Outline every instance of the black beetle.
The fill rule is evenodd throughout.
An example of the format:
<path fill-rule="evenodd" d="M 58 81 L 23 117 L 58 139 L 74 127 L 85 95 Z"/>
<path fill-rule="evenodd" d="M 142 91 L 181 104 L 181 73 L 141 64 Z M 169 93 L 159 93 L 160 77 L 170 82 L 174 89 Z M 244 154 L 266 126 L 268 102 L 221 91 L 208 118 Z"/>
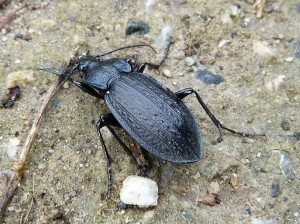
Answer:
<path fill-rule="evenodd" d="M 167 49 L 164 57 L 158 66 L 150 63 L 144 63 L 140 65 L 124 58 L 114 58 L 101 61 L 100 57 L 115 51 L 112 51 L 99 56 L 85 56 L 70 62 L 65 80 L 69 80 L 85 92 L 95 97 L 103 99 L 111 113 L 101 115 L 96 127 L 105 156 L 107 160 L 108 186 L 108 197 L 109 199 L 112 186 L 110 166 L 111 160 L 100 130 L 105 125 L 133 160 L 142 173 L 146 175 L 137 162 L 130 150 L 115 132 L 112 126 L 123 128 L 141 147 L 161 159 L 178 164 L 195 162 L 202 158 L 203 152 L 202 139 L 200 129 L 194 117 L 182 100 L 185 97 L 193 93 L 196 95 L 198 101 L 217 127 L 219 131 L 219 135 L 218 142 L 222 141 L 221 129 L 224 129 L 234 134 L 251 137 L 254 136 L 265 136 L 262 134 L 248 134 L 237 132 L 222 125 L 210 111 L 204 103 L 197 92 L 191 88 L 184 89 L 174 93 L 161 83 L 143 72 L 146 65 L 158 69 L 166 58 L 169 50 L 170 44 Z M 83 73 L 82 81 L 78 81 L 70 78 L 77 70 Z"/>

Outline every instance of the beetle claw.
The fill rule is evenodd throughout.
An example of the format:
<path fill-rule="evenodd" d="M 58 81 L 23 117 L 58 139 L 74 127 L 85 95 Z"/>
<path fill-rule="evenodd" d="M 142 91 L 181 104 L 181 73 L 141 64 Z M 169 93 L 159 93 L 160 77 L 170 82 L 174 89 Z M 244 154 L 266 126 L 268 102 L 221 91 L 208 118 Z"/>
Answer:
<path fill-rule="evenodd" d="M 220 135 L 217 139 L 217 142 L 220 143 L 223 141 L 223 137 L 221 136 Z"/>

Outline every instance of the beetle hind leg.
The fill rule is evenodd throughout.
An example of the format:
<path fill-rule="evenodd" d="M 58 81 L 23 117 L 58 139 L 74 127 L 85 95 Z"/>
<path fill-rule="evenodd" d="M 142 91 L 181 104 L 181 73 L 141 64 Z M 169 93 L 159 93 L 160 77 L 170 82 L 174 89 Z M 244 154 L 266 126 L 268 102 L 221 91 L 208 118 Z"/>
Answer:
<path fill-rule="evenodd" d="M 195 94 L 198 101 L 210 118 L 218 129 L 219 133 L 219 136 L 217 140 L 218 142 L 222 142 L 223 138 L 222 136 L 221 129 L 227 130 L 233 134 L 234 134 L 246 137 L 265 136 L 267 135 L 263 134 L 253 134 L 240 132 L 226 127 L 222 125 L 220 121 L 216 118 L 205 104 L 198 93 L 193 89 L 191 88 L 186 88 L 175 93 L 179 99 L 182 99 L 189 95 L 193 93 Z"/>
<path fill-rule="evenodd" d="M 134 163 L 141 173 L 144 176 L 148 177 L 147 173 L 143 170 L 142 166 L 140 166 L 138 162 L 134 156 L 133 155 L 131 151 L 126 145 L 123 141 L 116 133 L 112 127 L 113 126 L 117 127 L 121 127 L 117 120 L 115 118 L 112 114 L 103 114 L 100 116 L 100 120 L 96 124 L 98 135 L 99 136 L 102 148 L 107 161 L 107 165 L 108 185 L 108 198 L 110 198 L 112 185 L 111 176 L 111 160 L 104 142 L 100 129 L 105 126 L 106 126 L 125 151 L 131 158 Z"/>
<path fill-rule="evenodd" d="M 108 191 L 107 198 L 110 198 L 111 194 L 112 185 L 111 176 L 111 157 L 109 155 L 107 148 L 106 148 L 104 140 L 101 133 L 100 129 L 105 126 L 103 122 L 100 120 L 96 123 L 97 131 L 101 144 L 103 152 L 105 156 L 105 158 L 107 162 L 107 168 L 108 186 Z"/>

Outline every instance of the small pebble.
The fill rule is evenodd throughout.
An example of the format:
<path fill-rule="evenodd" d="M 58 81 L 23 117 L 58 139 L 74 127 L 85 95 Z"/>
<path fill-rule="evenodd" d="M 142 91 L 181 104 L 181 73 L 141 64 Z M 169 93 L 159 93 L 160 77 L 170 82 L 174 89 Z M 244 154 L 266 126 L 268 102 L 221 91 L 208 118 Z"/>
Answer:
<path fill-rule="evenodd" d="M 8 209 L 7 210 L 10 212 L 14 211 L 15 209 L 15 207 L 11 206 L 6 208 Z"/>
<path fill-rule="evenodd" d="M 126 25 L 125 30 L 125 34 L 128 35 L 143 35 L 148 33 L 149 31 L 149 27 L 146 23 L 139 21 L 129 21 Z"/>
<path fill-rule="evenodd" d="M 187 191 L 185 188 L 181 187 L 174 187 L 173 190 L 177 193 L 183 196 L 186 196 L 188 192 Z"/>
<path fill-rule="evenodd" d="M 284 75 L 279 75 L 279 76 L 271 81 L 267 82 L 266 84 L 266 88 L 271 91 L 277 91 L 283 89 L 285 89 L 287 87 L 286 80 L 285 82 L 286 76 Z"/>
<path fill-rule="evenodd" d="M 238 177 L 237 174 L 233 173 L 232 175 L 231 173 L 230 179 L 230 183 L 232 187 L 236 189 L 239 185 Z"/>
<path fill-rule="evenodd" d="M 156 183 L 152 180 L 148 178 L 133 175 L 128 177 L 123 181 L 123 186 L 121 190 L 120 197 L 121 201 L 126 204 L 136 205 L 139 207 L 144 207 L 155 206 L 157 205 L 158 195 L 158 187 Z"/>
<path fill-rule="evenodd" d="M 281 39 L 285 38 L 284 37 L 284 34 L 278 34 L 278 38 Z"/>
<path fill-rule="evenodd" d="M 173 77 L 172 76 L 171 72 L 169 71 L 171 70 L 165 69 L 162 70 L 163 75 L 164 75 L 169 78 Z"/>
<path fill-rule="evenodd" d="M 273 4 L 274 3 L 268 3 L 270 4 L 267 3 L 263 9 L 264 12 L 268 13 L 272 13 L 273 12 L 275 8 Z"/>
<path fill-rule="evenodd" d="M 251 207 L 247 204 L 246 204 L 244 209 L 244 213 L 249 215 L 253 214 L 252 213 Z"/>
<path fill-rule="evenodd" d="M 275 153 L 280 155 L 279 163 L 281 171 L 282 174 L 284 178 L 288 181 L 293 181 L 295 178 L 296 173 L 295 170 L 292 159 L 291 158 L 288 152 L 281 150 L 272 150 L 272 153 Z"/>
<path fill-rule="evenodd" d="M 143 216 L 143 221 L 145 221 L 141 223 L 149 223 L 147 221 L 154 217 L 154 216 L 156 213 L 154 211 L 150 210 L 151 211 L 146 211 Z"/>
<path fill-rule="evenodd" d="M 283 120 L 281 123 L 281 125 L 282 129 L 286 131 L 289 130 L 290 130 L 290 125 L 288 121 L 287 120 Z"/>
<path fill-rule="evenodd" d="M 155 0 L 147 0 L 146 4 L 144 5 L 146 6 L 145 10 L 147 14 L 151 14 L 150 13 L 155 2 Z"/>
<path fill-rule="evenodd" d="M 208 194 L 206 197 L 198 199 L 197 201 L 204 204 L 212 206 L 214 206 L 221 203 L 221 202 L 217 195 L 213 194 Z"/>
<path fill-rule="evenodd" d="M 264 220 L 256 218 L 252 218 L 251 223 L 252 224 L 273 224 L 275 223 L 271 220 Z"/>
<path fill-rule="evenodd" d="M 286 62 L 291 62 L 295 59 L 292 57 L 288 57 L 284 59 Z"/>
<path fill-rule="evenodd" d="M 273 60 L 277 58 L 277 49 L 275 48 L 270 47 L 268 43 L 263 41 L 261 42 L 257 41 L 253 43 L 253 49 L 254 53 L 258 55 L 258 56 L 264 60 Z"/>
<path fill-rule="evenodd" d="M 63 85 L 63 87 L 64 89 L 68 89 L 70 86 L 69 82 L 65 82 Z"/>
<path fill-rule="evenodd" d="M 233 41 L 224 39 L 220 41 L 218 45 L 219 48 L 221 48 L 225 45 L 230 43 Z"/>
<path fill-rule="evenodd" d="M 296 12 L 299 13 L 300 13 L 300 3 L 297 3 L 295 9 L 296 7 Z"/>
<path fill-rule="evenodd" d="M 227 8 L 225 13 L 221 16 L 221 22 L 224 24 L 232 24 L 238 16 L 240 12 L 240 8 L 235 4 L 230 4 Z"/>
<path fill-rule="evenodd" d="M 298 59 L 300 59 L 300 38 L 298 38 L 295 43 L 294 45 L 295 47 L 295 57 Z"/>
<path fill-rule="evenodd" d="M 220 190 L 220 186 L 219 186 L 218 182 L 211 182 L 210 186 L 209 187 L 208 191 L 210 194 L 214 194 L 217 195 L 218 194 Z"/>
<path fill-rule="evenodd" d="M 217 85 L 225 81 L 225 79 L 221 76 L 217 74 L 214 74 L 209 71 L 206 69 L 204 70 L 198 70 L 196 73 L 196 78 L 200 80 L 206 84 L 208 85 L 212 84 L 216 84 Z"/>
<path fill-rule="evenodd" d="M 280 191 L 280 187 L 279 183 L 275 182 L 276 183 L 272 183 L 271 188 L 271 189 L 270 193 L 272 197 L 278 197 L 279 196 L 281 192 Z"/>
<path fill-rule="evenodd" d="M 121 201 L 121 203 L 120 201 L 117 205 L 120 210 L 125 210 L 127 207 L 127 205 Z"/>
<path fill-rule="evenodd" d="M 186 221 L 190 223 L 191 222 L 193 221 L 193 218 L 191 214 L 186 212 L 182 212 L 182 216 Z"/>
<path fill-rule="evenodd" d="M 195 60 L 191 57 L 186 57 L 186 61 L 189 67 L 190 66 L 191 66 L 195 64 Z"/>
<path fill-rule="evenodd" d="M 17 138 L 12 138 L 8 140 L 10 141 L 9 142 L 7 152 L 8 156 L 13 159 L 16 157 L 17 151 L 17 146 L 19 146 L 20 142 L 21 141 Z"/>
<path fill-rule="evenodd" d="M 160 42 L 161 46 L 165 48 L 169 45 L 171 38 L 172 32 L 172 28 L 169 26 L 164 26 L 161 31 L 160 35 L 155 39 L 159 42 Z"/>
<path fill-rule="evenodd" d="M 200 176 L 200 172 L 197 172 L 196 175 L 193 176 L 193 179 L 198 180 L 199 179 L 201 175 Z"/>

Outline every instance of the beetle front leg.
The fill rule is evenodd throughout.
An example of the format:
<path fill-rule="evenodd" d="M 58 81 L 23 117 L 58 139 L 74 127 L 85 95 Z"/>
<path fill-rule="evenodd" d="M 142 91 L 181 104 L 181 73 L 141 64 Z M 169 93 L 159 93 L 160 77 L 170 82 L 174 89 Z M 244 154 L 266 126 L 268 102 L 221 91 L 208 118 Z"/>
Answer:
<path fill-rule="evenodd" d="M 139 72 L 143 73 L 144 70 L 147 65 L 149 69 L 153 69 L 158 70 L 160 67 L 164 62 L 167 58 L 169 51 L 170 47 L 173 42 L 169 42 L 168 47 L 167 45 L 166 51 L 163 57 L 159 63 L 160 64 L 155 64 L 147 62 L 143 63 L 138 67 L 137 72 Z"/>
<path fill-rule="evenodd" d="M 72 79 L 73 78 L 69 78 L 69 79 L 74 85 L 78 87 L 83 91 L 95 97 L 103 99 L 102 98 L 104 97 L 102 96 L 96 91 L 91 87 L 88 85 L 82 82 L 77 81 Z"/>
<path fill-rule="evenodd" d="M 189 95 L 193 93 L 195 94 L 198 101 L 210 118 L 219 130 L 219 137 L 216 141 L 220 142 L 223 140 L 221 130 L 222 129 L 226 130 L 234 134 L 240 135 L 246 137 L 263 136 L 267 136 L 264 134 L 252 134 L 240 132 L 230 129 L 222 125 L 220 121 L 216 118 L 205 104 L 199 95 L 194 89 L 190 88 L 186 88 L 175 93 L 179 99 L 182 99 Z"/>

